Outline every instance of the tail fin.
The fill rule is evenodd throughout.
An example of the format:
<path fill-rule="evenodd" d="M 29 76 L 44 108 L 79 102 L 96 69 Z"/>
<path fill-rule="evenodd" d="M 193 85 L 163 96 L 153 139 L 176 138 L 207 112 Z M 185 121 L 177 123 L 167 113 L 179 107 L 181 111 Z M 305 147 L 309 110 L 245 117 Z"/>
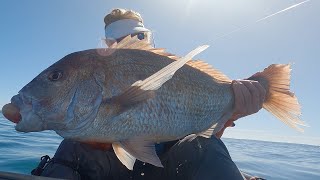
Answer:
<path fill-rule="evenodd" d="M 266 97 L 264 103 L 262 107 L 271 113 L 283 122 L 289 126 L 299 131 L 303 132 L 303 129 L 299 126 L 307 126 L 300 118 L 301 114 L 301 107 L 298 101 L 296 96 L 290 90 L 290 76 L 291 68 L 289 64 L 285 65 L 281 64 L 273 64 L 266 68 L 263 72 L 259 72 L 247 79 L 258 81 L 267 91 Z"/>

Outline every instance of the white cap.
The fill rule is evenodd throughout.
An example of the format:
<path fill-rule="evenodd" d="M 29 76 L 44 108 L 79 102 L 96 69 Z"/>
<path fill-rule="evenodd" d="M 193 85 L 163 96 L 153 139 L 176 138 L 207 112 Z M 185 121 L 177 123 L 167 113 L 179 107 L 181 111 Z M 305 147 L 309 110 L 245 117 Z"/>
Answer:
<path fill-rule="evenodd" d="M 150 30 L 144 27 L 143 23 L 140 22 L 136 20 L 130 19 L 124 19 L 113 22 L 105 27 L 105 37 L 108 39 L 118 39 L 122 37 L 126 36 L 130 34 L 133 34 L 141 32 L 149 32 Z"/>

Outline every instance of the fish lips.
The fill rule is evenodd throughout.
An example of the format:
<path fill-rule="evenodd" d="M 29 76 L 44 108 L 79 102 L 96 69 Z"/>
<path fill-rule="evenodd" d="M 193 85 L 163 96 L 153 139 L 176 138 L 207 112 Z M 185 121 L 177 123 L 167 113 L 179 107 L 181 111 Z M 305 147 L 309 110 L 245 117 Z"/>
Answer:
<path fill-rule="evenodd" d="M 45 130 L 45 125 L 40 116 L 36 114 L 33 110 L 33 108 L 32 99 L 25 96 L 21 93 L 19 93 L 19 94 L 12 97 L 11 102 L 14 105 L 20 109 L 21 120 L 17 122 L 16 126 L 15 127 L 16 130 L 22 132 L 36 132 L 40 131 Z"/>

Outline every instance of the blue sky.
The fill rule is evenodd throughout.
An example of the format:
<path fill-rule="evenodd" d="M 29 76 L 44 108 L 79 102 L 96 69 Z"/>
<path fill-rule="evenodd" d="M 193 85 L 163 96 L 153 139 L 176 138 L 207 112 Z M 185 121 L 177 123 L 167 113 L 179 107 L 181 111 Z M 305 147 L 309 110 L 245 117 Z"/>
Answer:
<path fill-rule="evenodd" d="M 0 107 L 9 102 L 12 96 L 44 69 L 70 52 L 99 47 L 100 40 L 104 35 L 104 28 L 103 17 L 114 8 L 118 7 L 136 10 L 142 14 L 146 26 L 154 32 L 155 43 L 157 47 L 165 47 L 170 52 L 182 55 L 199 45 L 208 44 L 212 46 L 197 57 L 206 61 L 233 79 L 245 78 L 273 63 L 293 63 L 292 80 L 291 88 L 296 94 L 302 106 L 302 119 L 310 125 L 303 134 L 297 132 L 287 127 L 267 112 L 263 110 L 256 114 L 242 119 L 238 121 L 236 127 L 228 130 L 224 137 L 233 137 L 255 139 L 297 142 L 313 144 L 320 144 L 320 121 L 318 114 L 320 85 L 317 81 L 320 56 L 320 20 L 320 1 L 312 0 L 296 8 L 258 23 L 254 24 L 256 20 L 286 8 L 296 3 L 303 2 L 296 0 L 226 0 L 222 1 L 214 0 L 174 0 L 136 1 L 128 0 L 116 1 L 98 0 L 94 1 L 78 0 L 61 0 L 51 1 L 31 0 L 27 1 L 11 0 L 1 1 L 0 12 L 1 31 L 0 36 Z M 224 34 L 246 25 L 250 26 L 221 39 L 217 38 Z"/>

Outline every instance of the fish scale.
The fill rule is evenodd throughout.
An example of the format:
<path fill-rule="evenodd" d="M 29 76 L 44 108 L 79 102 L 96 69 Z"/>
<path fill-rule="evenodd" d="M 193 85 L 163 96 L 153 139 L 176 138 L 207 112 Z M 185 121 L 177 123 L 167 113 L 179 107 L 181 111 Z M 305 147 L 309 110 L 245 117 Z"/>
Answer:
<path fill-rule="evenodd" d="M 233 114 L 234 109 L 234 97 L 231 80 L 219 71 L 202 61 L 189 60 L 209 46 L 200 46 L 183 57 L 177 57 L 158 49 L 154 49 L 143 41 L 134 40 L 129 36 L 118 44 L 106 49 L 94 49 L 77 52 L 68 55 L 42 72 L 22 89 L 2 110 L 5 117 L 17 124 L 15 130 L 26 132 L 49 130 L 53 130 L 63 137 L 83 142 L 93 142 L 112 143 L 114 151 L 119 159 L 127 168 L 132 169 L 136 158 L 162 168 L 161 163 L 155 152 L 154 143 L 185 138 L 181 141 L 191 140 L 198 136 L 208 138 L 220 131 Z M 298 130 L 302 130 L 299 126 L 305 124 L 300 119 L 301 111 L 297 99 L 289 89 L 290 79 L 290 65 L 273 64 L 264 70 L 253 75 L 249 79 L 259 81 L 267 92 L 263 107 L 288 125 Z M 142 49 L 134 49 L 138 46 Z"/>
<path fill-rule="evenodd" d="M 214 121 L 218 120 L 223 112 L 221 107 L 225 107 L 232 102 L 231 89 L 230 84 L 226 84 L 230 90 L 226 92 L 226 88 L 219 85 L 210 77 L 208 77 L 204 74 L 197 74 L 196 69 L 185 66 L 180 69 L 175 76 L 175 77 L 161 87 L 156 93 L 156 97 L 152 100 L 146 102 L 143 108 L 135 108 L 129 112 L 117 117 L 124 120 L 124 124 L 115 124 L 111 126 L 123 127 L 111 133 L 114 134 L 122 134 L 121 138 L 130 138 L 132 135 L 145 134 L 140 132 L 146 132 L 143 128 L 147 127 L 154 130 L 154 132 L 150 131 L 144 135 L 149 136 L 153 135 L 156 137 L 164 136 L 170 134 L 171 140 L 183 137 L 189 132 L 200 132 L 205 130 L 212 125 Z M 131 84 L 140 79 L 136 77 L 144 73 L 146 78 L 163 67 L 167 64 L 153 63 L 149 66 L 151 60 L 145 60 L 146 54 L 140 57 L 136 57 L 137 60 L 131 59 L 125 63 L 121 63 L 122 59 L 116 59 L 119 64 L 115 64 L 116 69 L 113 69 L 116 73 L 118 80 L 122 79 L 127 81 Z M 141 126 L 134 126 L 131 124 L 124 126 L 127 116 L 134 118 L 137 124 Z M 148 67 L 138 71 L 137 66 L 128 66 L 128 64 L 133 64 L 132 61 L 135 61 L 138 65 L 143 64 Z M 185 131 L 184 134 L 179 134 L 173 137 L 174 133 Z M 161 59 L 154 58 L 153 61 L 157 62 L 161 62 Z M 210 117 L 201 118 L 208 114 L 214 114 Z M 228 94 L 225 96 L 230 98 L 222 98 L 221 94 Z M 166 59 L 169 63 L 174 60 Z M 95 137 L 98 137 L 100 133 L 96 133 Z M 116 119 L 117 123 L 122 120 Z M 185 124 L 188 128 L 181 126 Z M 203 79 L 200 82 L 196 79 Z M 126 87 L 126 85 L 121 85 L 122 87 Z M 122 132 L 117 131 L 122 129 Z M 168 140 L 167 137 L 163 140 Z M 119 89 L 119 95 L 121 92 Z M 149 115 L 151 111 L 152 115 Z M 127 137 L 123 134 L 127 134 Z M 216 86 L 216 88 L 211 88 Z"/>

